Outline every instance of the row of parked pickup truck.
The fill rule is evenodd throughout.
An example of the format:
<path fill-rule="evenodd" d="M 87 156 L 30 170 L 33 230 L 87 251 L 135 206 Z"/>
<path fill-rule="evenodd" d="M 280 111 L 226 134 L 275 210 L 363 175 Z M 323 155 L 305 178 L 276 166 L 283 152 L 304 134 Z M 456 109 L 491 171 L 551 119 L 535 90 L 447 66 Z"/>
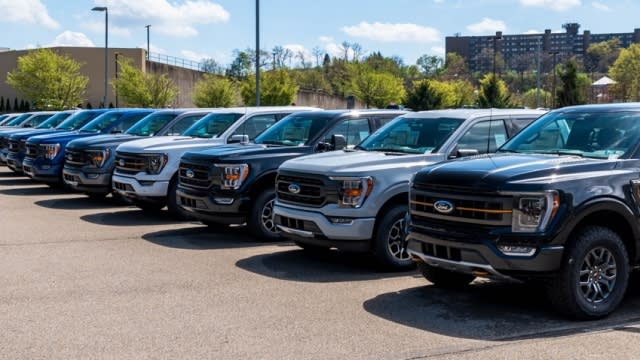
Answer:
<path fill-rule="evenodd" d="M 111 109 L 68 111 L 57 126 L 33 125 L 29 129 L 8 127 L 0 131 L 0 157 L 11 169 L 53 186 L 67 186 L 95 198 L 111 194 L 150 212 L 166 208 L 172 215 L 184 219 L 194 219 L 219 230 L 234 224 L 245 224 L 248 231 L 261 240 L 287 238 L 308 251 L 338 250 L 369 253 L 384 269 L 403 270 L 417 266 L 426 279 L 440 287 L 464 287 L 480 276 L 545 284 L 553 305 L 576 318 L 597 318 L 609 314 L 623 298 L 630 271 L 638 265 L 640 244 L 640 166 L 637 146 L 640 138 L 640 104 L 568 107 L 550 112 L 525 109 L 462 109 L 414 112 L 395 110 L 325 110 L 309 107 L 281 107 L 153 110 L 149 109 Z"/>

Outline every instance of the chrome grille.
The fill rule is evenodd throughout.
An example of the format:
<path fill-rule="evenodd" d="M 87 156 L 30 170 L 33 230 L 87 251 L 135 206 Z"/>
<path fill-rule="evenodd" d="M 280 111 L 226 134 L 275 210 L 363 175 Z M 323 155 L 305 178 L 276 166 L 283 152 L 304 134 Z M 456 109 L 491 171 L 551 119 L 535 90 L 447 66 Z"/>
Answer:
<path fill-rule="evenodd" d="M 142 155 L 130 153 L 116 152 L 115 164 L 117 171 L 130 174 L 134 174 L 145 171 L 147 166 L 147 158 Z"/>
<path fill-rule="evenodd" d="M 277 176 L 276 183 L 276 188 L 278 200 L 286 203 L 297 204 L 308 206 L 320 207 L 333 199 L 337 200 L 337 184 L 330 181 L 327 177 L 318 175 L 304 175 L 296 174 L 282 173 Z"/>

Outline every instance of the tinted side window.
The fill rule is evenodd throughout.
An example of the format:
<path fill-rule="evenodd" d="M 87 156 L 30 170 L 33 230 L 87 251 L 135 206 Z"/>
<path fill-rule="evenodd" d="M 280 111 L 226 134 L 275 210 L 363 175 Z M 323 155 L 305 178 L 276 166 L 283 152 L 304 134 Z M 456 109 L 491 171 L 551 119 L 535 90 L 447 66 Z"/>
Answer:
<path fill-rule="evenodd" d="M 494 152 L 498 147 L 505 143 L 508 138 L 504 122 L 504 120 L 492 120 L 479 122 L 471 126 L 463 136 L 459 139 L 457 147 L 459 149 L 474 149 L 478 151 L 478 153 L 483 154 L 490 152 Z"/>
<path fill-rule="evenodd" d="M 332 135 L 340 135 L 344 136 L 347 142 L 347 146 L 352 147 L 358 144 L 369 135 L 371 131 L 368 119 L 358 118 L 360 119 L 347 119 L 343 120 L 335 126 L 329 132 L 325 134 L 323 142 L 330 143 Z"/>
<path fill-rule="evenodd" d="M 206 114 L 199 114 L 193 115 L 185 116 L 177 120 L 167 131 L 166 135 L 171 136 L 180 135 Z"/>
<path fill-rule="evenodd" d="M 264 114 L 254 116 L 246 120 L 241 126 L 236 129 L 232 135 L 248 135 L 250 141 L 256 138 L 255 137 L 261 133 L 276 122 L 276 114 Z"/>
<path fill-rule="evenodd" d="M 517 118 L 513 117 L 508 123 L 509 131 L 509 136 L 511 137 L 513 136 L 532 122 L 537 118 L 535 117 L 521 117 Z"/>
<path fill-rule="evenodd" d="M 138 114 L 132 115 L 126 118 L 121 122 L 112 128 L 111 131 L 113 133 L 122 133 L 132 126 L 137 122 L 147 115 L 149 114 L 147 113 L 140 113 L 142 114 Z"/>

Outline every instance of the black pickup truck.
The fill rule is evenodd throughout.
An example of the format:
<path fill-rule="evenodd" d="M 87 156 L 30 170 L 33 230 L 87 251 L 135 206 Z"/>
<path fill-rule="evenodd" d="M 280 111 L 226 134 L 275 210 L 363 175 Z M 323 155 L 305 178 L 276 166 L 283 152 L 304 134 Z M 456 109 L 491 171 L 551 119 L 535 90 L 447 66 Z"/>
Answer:
<path fill-rule="evenodd" d="M 630 272 L 640 264 L 640 103 L 628 104 L 575 106 L 559 109 L 544 115 L 502 146 L 496 154 L 453 160 L 426 167 L 414 175 L 410 192 L 410 217 L 407 239 L 407 251 L 417 263 L 424 277 L 438 287 L 463 287 L 478 277 L 506 278 L 544 284 L 551 303 L 564 314 L 577 319 L 603 318 L 616 308 L 625 294 Z"/>
<path fill-rule="evenodd" d="M 275 180 L 278 168 L 284 161 L 300 156 L 318 152 L 336 150 L 354 146 L 371 133 L 392 119 L 407 112 L 396 110 L 329 110 L 296 113 L 288 116 L 263 132 L 250 144 L 240 144 L 221 146 L 208 150 L 185 153 L 181 159 L 177 192 L 179 203 L 189 214 L 210 226 L 222 226 L 247 223 L 248 230 L 259 239 L 276 239 L 280 236 L 271 216 L 275 197 Z"/>

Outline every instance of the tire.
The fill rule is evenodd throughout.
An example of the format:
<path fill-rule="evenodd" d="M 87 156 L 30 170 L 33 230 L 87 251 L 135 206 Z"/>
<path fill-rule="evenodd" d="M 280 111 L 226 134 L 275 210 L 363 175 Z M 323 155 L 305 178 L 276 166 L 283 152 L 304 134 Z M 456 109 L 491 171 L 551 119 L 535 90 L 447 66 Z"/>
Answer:
<path fill-rule="evenodd" d="M 441 268 L 431 266 L 423 262 L 418 262 L 418 268 L 424 278 L 438 287 L 444 288 L 457 289 L 468 286 L 475 278 L 475 276 L 468 274 L 460 273 Z"/>
<path fill-rule="evenodd" d="M 602 226 L 588 226 L 575 233 L 568 242 L 558 276 L 549 282 L 547 293 L 552 304 L 560 313 L 565 314 L 572 318 L 582 320 L 590 320 L 605 317 L 613 311 L 623 299 L 628 283 L 630 268 L 627 251 L 619 235 L 610 229 Z"/>
<path fill-rule="evenodd" d="M 178 203 L 178 198 L 176 193 L 178 184 L 177 178 L 175 178 L 170 181 L 167 197 L 167 208 L 170 215 L 175 218 L 179 220 L 186 220 L 190 218 L 185 211 L 181 207 Z"/>
<path fill-rule="evenodd" d="M 275 190 L 272 188 L 267 188 L 258 194 L 250 211 L 247 222 L 248 229 L 251 234 L 259 240 L 270 241 L 280 240 L 280 233 L 276 227 L 272 217 L 273 213 L 273 207 L 275 199 Z"/>
<path fill-rule="evenodd" d="M 372 249 L 375 256 L 379 263 L 385 268 L 391 270 L 403 270 L 413 268 L 414 264 L 406 250 L 406 217 L 408 209 L 406 205 L 396 205 L 386 210 L 379 219 L 373 239 Z"/>

